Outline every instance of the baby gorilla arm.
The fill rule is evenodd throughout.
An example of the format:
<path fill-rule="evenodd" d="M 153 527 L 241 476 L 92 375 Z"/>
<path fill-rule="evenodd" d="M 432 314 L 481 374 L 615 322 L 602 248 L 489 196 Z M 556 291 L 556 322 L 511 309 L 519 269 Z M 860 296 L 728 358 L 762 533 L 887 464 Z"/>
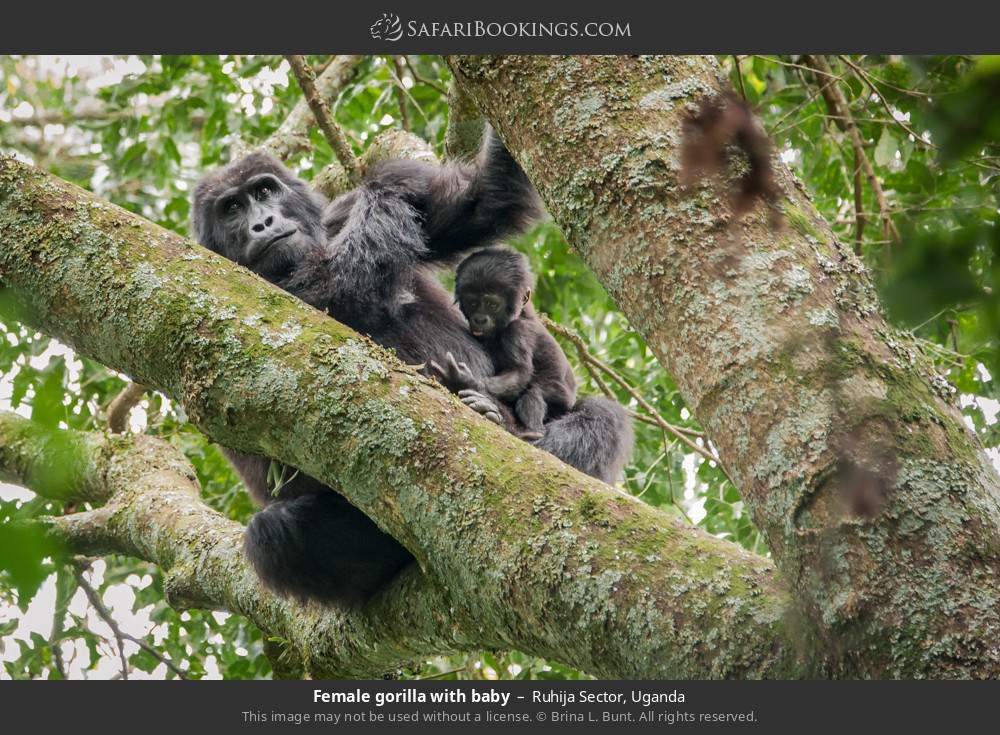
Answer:
<path fill-rule="evenodd" d="M 535 335 L 531 322 L 519 319 L 510 322 L 504 329 L 498 340 L 498 346 L 493 358 L 505 367 L 495 375 L 484 378 L 483 383 L 487 393 L 505 402 L 513 402 L 527 389 L 532 379 Z"/>

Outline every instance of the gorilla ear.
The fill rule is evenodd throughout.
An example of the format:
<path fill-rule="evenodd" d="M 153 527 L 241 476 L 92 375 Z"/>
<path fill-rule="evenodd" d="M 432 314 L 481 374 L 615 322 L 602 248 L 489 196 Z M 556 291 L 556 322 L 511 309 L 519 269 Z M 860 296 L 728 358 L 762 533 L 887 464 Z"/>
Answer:
<path fill-rule="evenodd" d="M 531 295 L 531 289 L 526 289 L 522 298 L 522 306 L 526 305 L 530 301 Z"/>

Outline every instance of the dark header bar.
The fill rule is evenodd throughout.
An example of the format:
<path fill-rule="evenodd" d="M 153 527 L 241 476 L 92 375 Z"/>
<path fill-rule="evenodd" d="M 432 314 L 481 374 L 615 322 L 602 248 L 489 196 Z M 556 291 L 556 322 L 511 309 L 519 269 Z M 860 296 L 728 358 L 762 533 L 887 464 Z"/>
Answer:
<path fill-rule="evenodd" d="M 0 53 L 647 53 L 1000 53 L 1000 3 L 962 0 L 919 6 L 912 2 L 843 0 L 833 3 L 783 0 L 694 2 L 618 0 L 592 4 L 506 0 L 500 4 L 437 0 L 366 3 L 245 0 L 241 3 L 178 2 L 160 4 L 115 1 L 98 4 L 7 3 L 0 31 Z"/>

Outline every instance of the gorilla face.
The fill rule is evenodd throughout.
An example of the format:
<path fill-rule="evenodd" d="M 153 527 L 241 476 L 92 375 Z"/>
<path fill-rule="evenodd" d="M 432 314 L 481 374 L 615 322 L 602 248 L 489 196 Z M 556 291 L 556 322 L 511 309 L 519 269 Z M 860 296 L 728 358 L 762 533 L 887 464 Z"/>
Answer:
<path fill-rule="evenodd" d="M 323 200 L 273 158 L 265 154 L 255 153 L 205 177 L 195 188 L 193 222 L 195 233 L 203 245 L 273 281 L 280 279 L 311 249 L 320 246 L 323 241 L 320 219 Z"/>
<path fill-rule="evenodd" d="M 464 260 L 457 268 L 455 290 L 456 299 L 474 337 L 485 340 L 491 339 L 521 315 L 522 310 L 529 300 L 533 283 L 533 276 L 524 256 L 504 246 L 495 246 L 478 251 Z"/>
<path fill-rule="evenodd" d="M 466 288 L 458 291 L 458 299 L 461 311 L 468 321 L 471 333 L 477 338 L 490 339 L 499 331 L 504 329 L 519 313 L 517 294 L 509 292 L 487 291 L 478 291 L 472 288 Z"/>
<path fill-rule="evenodd" d="M 298 221 L 294 206 L 289 206 L 294 195 L 273 174 L 261 173 L 222 193 L 216 200 L 216 214 L 226 231 L 227 257 L 259 272 L 271 272 L 288 254 L 295 255 L 301 252 L 302 246 L 311 243 L 308 231 L 302 232 L 304 223 Z"/>

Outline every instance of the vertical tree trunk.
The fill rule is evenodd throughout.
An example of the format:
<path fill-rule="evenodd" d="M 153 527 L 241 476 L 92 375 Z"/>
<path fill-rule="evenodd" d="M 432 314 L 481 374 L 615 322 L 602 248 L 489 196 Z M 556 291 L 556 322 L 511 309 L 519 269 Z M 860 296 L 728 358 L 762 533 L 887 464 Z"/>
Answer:
<path fill-rule="evenodd" d="M 952 401 L 952 388 L 932 371 L 910 338 L 885 324 L 867 273 L 849 248 L 837 240 L 795 177 L 776 161 L 784 226 L 774 229 L 765 206 L 737 221 L 731 214 L 724 183 L 705 184 L 684 192 L 678 180 L 683 123 L 694 102 L 727 88 L 713 59 L 698 57 L 452 57 L 456 78 L 499 132 L 539 190 L 550 213 L 669 371 L 722 457 L 803 609 L 829 650 L 828 674 L 894 677 L 1000 675 L 1000 517 L 998 479 Z"/>

